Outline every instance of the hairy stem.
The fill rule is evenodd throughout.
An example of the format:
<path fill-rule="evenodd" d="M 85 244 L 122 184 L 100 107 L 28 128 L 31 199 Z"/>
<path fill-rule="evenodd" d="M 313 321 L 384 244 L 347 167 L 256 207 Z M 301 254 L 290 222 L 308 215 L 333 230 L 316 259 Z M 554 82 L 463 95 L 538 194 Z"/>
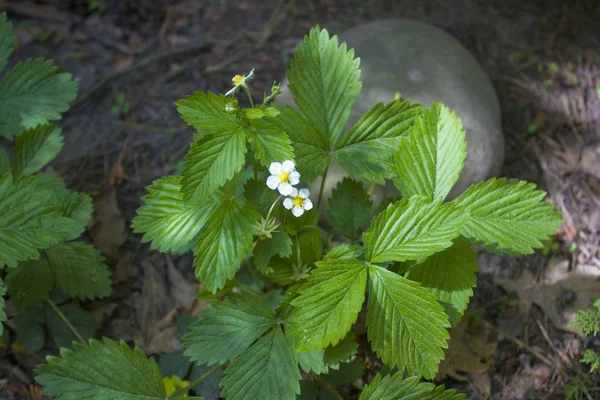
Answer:
<path fill-rule="evenodd" d="M 59 316 L 65 323 L 78 339 L 84 346 L 87 344 L 81 335 L 64 314 L 51 299 L 47 299 L 48 304 L 50 305 Z"/>
<path fill-rule="evenodd" d="M 316 381 L 324 388 L 332 393 L 337 400 L 343 400 L 343 398 L 337 390 L 328 382 L 315 373 L 311 373 L 311 374 Z"/>
<path fill-rule="evenodd" d="M 247 86 L 244 85 L 243 87 L 246 94 L 250 102 L 252 108 L 256 108 L 255 107 L 252 96 Z"/>
<path fill-rule="evenodd" d="M 175 398 L 182 395 L 187 394 L 192 388 L 206 379 L 219 370 L 225 367 L 227 365 L 225 364 L 217 366 L 197 379 L 189 383 L 189 385 L 172 393 L 168 398 L 169 399 Z"/>
<path fill-rule="evenodd" d="M 320 209 L 325 183 L 327 176 L 330 163 L 330 161 L 329 161 L 326 168 L 322 178 L 322 182 L 321 182 L 319 194 L 317 204 L 317 210 L 321 210 Z"/>
<path fill-rule="evenodd" d="M 266 217 L 267 222 L 268 221 L 272 212 L 274 208 L 278 203 L 282 196 L 280 194 L 273 203 L 270 208 Z"/>

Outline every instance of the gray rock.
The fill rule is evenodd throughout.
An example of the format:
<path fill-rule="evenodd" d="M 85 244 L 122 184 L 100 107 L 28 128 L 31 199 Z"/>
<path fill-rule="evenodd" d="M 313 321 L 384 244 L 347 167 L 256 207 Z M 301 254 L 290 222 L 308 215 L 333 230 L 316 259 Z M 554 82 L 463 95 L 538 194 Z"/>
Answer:
<path fill-rule="evenodd" d="M 427 23 L 406 19 L 377 20 L 353 28 L 340 35 L 340 42 L 346 42 L 349 48 L 354 48 L 356 56 L 360 58 L 362 90 L 354 105 L 347 127 L 351 127 L 361 116 L 379 102 L 387 103 L 393 100 L 395 93 L 399 92 L 403 98 L 420 103 L 426 108 L 433 102 L 441 102 L 454 110 L 463 123 L 467 137 L 467 159 L 459 180 L 450 194 L 450 198 L 462 193 L 469 185 L 499 174 L 504 160 L 504 145 L 501 127 L 501 116 L 499 102 L 493 86 L 486 73 L 464 46 L 450 34 Z M 331 165 L 326 185 L 325 199 L 329 198 L 330 190 L 346 175 L 339 165 Z M 375 205 L 383 198 L 394 194 L 393 185 L 374 192 Z M 294 105 L 291 91 L 287 90 L 277 98 L 278 103 Z M 310 185 L 316 197 L 319 182 Z M 285 90 L 288 82 L 284 81 L 282 86 Z"/>

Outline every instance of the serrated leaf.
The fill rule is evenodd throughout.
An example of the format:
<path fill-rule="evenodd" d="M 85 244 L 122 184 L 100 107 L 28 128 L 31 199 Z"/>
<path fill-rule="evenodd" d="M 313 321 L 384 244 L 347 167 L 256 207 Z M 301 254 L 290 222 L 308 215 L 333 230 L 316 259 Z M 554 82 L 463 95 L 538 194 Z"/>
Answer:
<path fill-rule="evenodd" d="M 421 106 L 417 104 L 412 104 L 408 101 L 401 102 L 393 101 L 385 105 L 381 103 L 377 104 L 356 123 L 340 140 L 336 145 L 333 156 L 350 176 L 370 183 L 374 181 L 379 184 L 384 185 L 385 179 L 393 177 L 393 156 L 401 142 L 401 136 L 405 135 L 414 123 L 417 116 L 422 114 Z"/>
<path fill-rule="evenodd" d="M 441 252 L 435 254 L 419 262 L 415 262 L 408 271 L 406 278 L 418 282 L 425 288 L 430 289 L 432 293 L 442 304 L 446 304 L 455 311 L 449 315 L 453 326 L 457 324 L 467 307 L 477 280 L 476 274 L 478 270 L 477 258 L 470 242 L 460 236 L 454 242 L 453 246 Z"/>
<path fill-rule="evenodd" d="M 75 98 L 77 93 L 77 83 L 71 79 L 71 74 L 62 72 L 61 68 L 55 66 L 52 62 L 38 58 L 28 60 L 16 64 L 14 68 L 6 74 L 0 82 L 0 135 L 9 138 L 19 135 L 26 129 L 33 128 L 40 124 L 44 124 L 61 118 L 61 114 L 69 109 L 69 102 Z"/>
<path fill-rule="evenodd" d="M 299 381 L 301 378 L 294 355 L 293 348 L 291 344 L 278 326 L 268 334 L 264 336 L 257 342 L 226 370 L 221 384 L 222 388 L 222 396 L 230 400 L 253 400 L 257 399 L 272 400 L 295 400 L 296 394 L 300 393 Z"/>
<path fill-rule="evenodd" d="M 191 360 L 201 364 L 211 365 L 216 363 L 221 364 L 233 360 L 239 356 L 257 339 L 267 330 L 276 323 L 274 311 L 267 305 L 261 296 L 245 291 L 240 294 L 230 293 L 222 303 L 216 301 L 211 303 L 212 307 L 204 311 L 199 315 L 203 318 L 190 326 L 190 333 L 183 337 L 182 342 L 185 349 L 185 353 Z"/>
<path fill-rule="evenodd" d="M 293 238 L 292 253 L 289 259 L 294 263 L 298 263 L 298 248 L 300 248 L 300 261 L 302 265 L 314 265 L 314 263 L 322 258 L 323 248 L 323 242 L 321 238 L 321 229 L 317 227 L 305 227 Z"/>
<path fill-rule="evenodd" d="M 424 197 L 414 196 L 410 198 L 405 198 L 390 205 L 382 212 L 374 218 L 368 231 L 363 234 L 363 239 L 365 247 L 365 257 L 368 262 L 379 263 L 394 261 L 400 262 L 410 260 L 415 260 L 426 257 L 451 246 L 452 240 L 458 235 L 469 215 L 466 211 L 451 204 L 442 204 L 438 201 L 431 201 Z"/>
<path fill-rule="evenodd" d="M 312 350 L 305 352 L 296 352 L 296 356 L 299 365 L 302 370 L 306 373 L 324 374 L 329 371 L 329 367 L 324 362 L 324 350 Z"/>
<path fill-rule="evenodd" d="M 68 190 L 62 191 L 59 189 L 52 197 L 48 203 L 54 205 L 60 210 L 61 216 L 61 220 L 57 225 L 64 242 L 78 238 L 85 230 L 90 220 L 93 211 L 92 198 L 87 194 L 83 193 L 69 192 Z"/>
<path fill-rule="evenodd" d="M 23 178 L 14 182 L 10 173 L 0 174 L 0 210 L 10 210 L 11 212 L 0 213 L 0 268 L 4 266 L 15 267 L 18 261 L 40 258 L 38 249 L 45 249 L 62 240 L 60 229 L 60 210 L 56 206 L 47 203 L 52 193 L 36 190 L 36 180 L 32 177 Z"/>
<path fill-rule="evenodd" d="M 154 181 L 147 189 L 149 193 L 141 199 L 144 205 L 137 210 L 137 215 L 132 221 L 132 227 L 135 233 L 143 233 L 142 242 L 152 242 L 151 248 L 164 252 L 169 251 L 177 253 L 189 247 L 196 237 L 212 213 L 219 204 L 210 198 L 205 202 L 198 205 L 191 205 L 184 202 L 183 195 L 181 191 L 181 177 L 169 176 Z"/>
<path fill-rule="evenodd" d="M 45 339 L 44 330 L 45 316 L 42 308 L 40 308 L 25 312 L 20 312 L 16 317 L 14 321 L 15 325 L 14 326 L 16 335 L 19 341 L 30 351 L 39 351 L 44 345 Z"/>
<path fill-rule="evenodd" d="M 356 358 L 348 363 L 339 364 L 339 369 L 331 369 L 328 374 L 323 376 L 324 380 L 333 385 L 350 385 L 362 377 L 366 369 L 365 362 L 359 358 Z M 337 396 L 330 396 L 332 391 L 323 391 L 320 398 L 325 398 L 329 400 L 335 400 Z"/>
<path fill-rule="evenodd" d="M 1 147 L 0 148 L 0 174 L 8 173 L 11 172 L 11 163 L 7 153 L 5 149 Z"/>
<path fill-rule="evenodd" d="M 13 46 L 16 39 L 12 32 L 12 23 L 8 21 L 6 12 L 2 12 L 0 15 L 0 72 L 4 69 L 9 58 L 13 52 Z"/>
<path fill-rule="evenodd" d="M 420 377 L 410 377 L 403 379 L 403 373 L 399 372 L 393 375 L 388 375 L 383 378 L 378 373 L 371 383 L 364 388 L 359 400 L 396 400 L 400 399 L 405 400 L 461 400 L 465 398 L 465 395 L 456 393 L 454 389 L 445 391 L 443 386 L 436 387 L 434 384 L 427 382 L 420 382 Z"/>
<path fill-rule="evenodd" d="M 299 290 L 300 295 L 291 302 L 294 309 L 290 318 L 291 332 L 295 337 L 295 347 L 300 351 L 309 351 L 315 349 L 323 349 L 331 344 L 335 345 L 346 336 L 351 327 L 356 321 L 363 302 L 367 278 L 367 268 L 363 262 L 355 260 L 336 260 L 332 261 L 320 261 Z"/>
<path fill-rule="evenodd" d="M 244 130 L 239 129 L 225 132 L 218 135 L 210 135 L 193 142 L 185 158 L 185 165 L 181 178 L 182 191 L 185 201 L 196 204 L 204 201 L 220 187 L 232 179 L 235 174 L 241 170 L 245 162 L 246 146 L 246 134 Z"/>
<path fill-rule="evenodd" d="M 170 353 L 162 354 L 160 357 L 158 363 L 158 367 L 160 371 L 163 376 L 172 376 L 174 375 L 183 378 L 187 377 L 188 373 L 190 369 L 191 365 L 190 359 L 186 356 L 185 356 L 183 351 L 175 351 Z"/>
<path fill-rule="evenodd" d="M 4 284 L 2 280 L 2 278 L 0 278 L 0 335 L 2 335 L 3 331 L 3 326 L 2 322 L 6 321 L 7 317 L 4 309 L 5 305 L 4 297 L 5 293 L 5 289 Z M 1 17 L 0 15 L 0 19 L 1 21 Z"/>
<path fill-rule="evenodd" d="M 205 136 L 212 135 L 229 135 L 233 132 L 242 128 L 239 105 L 236 99 L 213 93 L 194 92 L 193 94 L 188 96 L 184 99 L 177 101 L 177 109 L 186 123 L 198 130 L 195 140 Z"/>
<path fill-rule="evenodd" d="M 344 338 L 334 346 L 328 346 L 324 351 L 324 360 L 325 364 L 332 367 L 336 369 L 339 367 L 340 362 L 348 362 L 352 356 L 356 353 L 358 347 L 358 343 L 356 341 L 356 336 L 353 331 L 350 331 Z"/>
<path fill-rule="evenodd" d="M 491 251 L 498 252 L 506 252 L 513 255 L 533 253 L 533 248 L 543 248 L 543 241 L 549 239 L 562 224 L 562 220 L 559 213 L 555 211 L 552 204 L 544 201 L 546 193 L 536 189 L 535 185 L 524 181 L 501 179 L 492 179 L 471 186 L 453 202 L 469 211 L 470 217 L 461 231 L 464 236 Z"/>
<path fill-rule="evenodd" d="M 15 179 L 22 175 L 26 176 L 35 173 L 55 158 L 60 152 L 63 146 L 63 138 L 60 129 L 53 125 L 40 125 L 32 129 L 27 130 L 17 138 L 13 155 L 13 172 Z"/>
<path fill-rule="evenodd" d="M 268 167 L 273 162 L 281 162 L 284 160 L 294 160 L 294 150 L 292 147 L 290 139 L 285 132 L 275 125 L 263 119 L 255 119 L 250 121 L 252 127 L 248 133 L 249 141 L 255 156 L 261 165 Z"/>
<path fill-rule="evenodd" d="M 335 143 L 341 132 L 347 120 L 354 102 L 361 88 L 359 64 L 360 60 L 354 57 L 354 49 L 347 50 L 345 42 L 339 45 L 337 36 L 330 37 L 327 30 L 314 27 L 297 47 L 286 75 L 289 80 L 289 88 L 293 95 L 296 104 L 313 127 L 323 136 L 329 139 L 329 143 Z"/>
<path fill-rule="evenodd" d="M 144 400 L 157 399 L 164 400 L 166 396 L 162 381 L 162 377 L 154 360 L 146 357 L 141 350 L 137 349 L 132 350 L 123 342 L 118 343 L 106 338 L 102 342 L 90 339 L 89 346 L 85 346 L 75 343 L 73 350 L 61 349 L 61 357 L 47 356 L 47 364 L 36 367 L 36 381 L 43 386 L 43 394 L 53 397 L 57 400 Z M 116 362 L 119 367 L 115 368 Z"/>
<path fill-rule="evenodd" d="M 74 342 L 78 342 L 78 337 L 74 335 L 73 331 L 57 313 L 55 310 L 48 306 L 44 309 L 46 322 L 50 336 L 59 348 L 71 348 Z M 58 307 L 72 326 L 77 330 L 84 340 L 88 340 L 94 336 L 98 326 L 94 317 L 80 307 L 70 304 Z"/>
<path fill-rule="evenodd" d="M 331 197 L 329 200 L 329 208 L 327 212 L 333 231 L 353 240 L 357 234 L 363 228 L 370 215 L 370 211 L 372 203 L 362 183 L 347 178 L 343 178 L 332 191 Z"/>
<path fill-rule="evenodd" d="M 58 176 L 52 173 L 43 172 L 36 174 L 36 189 L 39 191 L 52 191 L 55 195 L 65 193 L 63 192 L 68 192 L 65 182 Z"/>
<path fill-rule="evenodd" d="M 220 203 L 208 220 L 200 235 L 194 251 L 194 265 L 197 277 L 206 288 L 213 293 L 224 287 L 227 281 L 233 278 L 241 262 L 248 256 L 252 248 L 255 225 L 259 218 L 259 214 L 245 201 L 233 198 L 225 198 Z"/>
<path fill-rule="evenodd" d="M 322 260 L 326 261 L 331 260 L 352 259 L 357 258 L 362 254 L 363 250 L 361 246 L 357 245 L 345 244 L 341 244 L 329 250 Z"/>
<path fill-rule="evenodd" d="M 277 255 L 283 258 L 290 256 L 292 253 L 292 240 L 286 232 L 281 230 L 273 232 L 271 238 L 259 239 L 253 251 L 253 260 L 256 267 L 259 271 L 265 271 L 271 257 Z"/>
<path fill-rule="evenodd" d="M 270 189 L 266 186 L 266 182 L 264 180 L 256 179 L 249 179 L 244 186 L 244 196 L 258 211 L 263 217 L 266 217 L 271 207 L 279 196 L 278 192 Z M 281 205 L 279 201 L 274 206 L 271 216 L 277 215 L 277 212 Z"/>
<path fill-rule="evenodd" d="M 79 298 L 80 300 L 100 298 L 109 296 L 111 292 L 111 273 L 104 261 L 106 261 L 98 249 L 87 243 L 75 241 L 76 242 L 63 243 L 53 246 L 45 251 L 46 257 L 52 269 L 56 282 L 56 286 L 72 298 Z"/>
<path fill-rule="evenodd" d="M 31 306 L 39 305 L 49 298 L 50 294 L 54 287 L 55 280 L 50 266 L 47 260 L 43 258 L 38 260 L 20 262 L 17 268 L 11 269 L 7 272 L 6 281 L 7 291 L 10 296 L 11 300 L 18 310 L 22 310 Z"/>
<path fill-rule="evenodd" d="M 462 123 L 455 113 L 441 103 L 435 103 L 418 118 L 408 134 L 404 139 L 395 155 L 395 166 L 394 170 L 397 176 L 394 182 L 404 197 L 419 195 L 442 200 L 446 197 L 456 182 L 463 167 L 466 154 L 465 132 Z"/>
<path fill-rule="evenodd" d="M 421 375 L 428 379 L 434 378 L 440 361 L 444 356 L 443 348 L 447 348 L 448 333 L 446 329 L 450 325 L 442 307 L 428 290 L 416 283 L 376 265 L 369 265 L 369 288 L 368 307 L 366 321 L 368 336 L 373 348 L 385 364 L 391 368 L 397 365 L 401 371 L 405 369 L 412 375 Z"/>
<path fill-rule="evenodd" d="M 265 269 L 261 272 L 268 280 L 281 286 L 288 286 L 300 278 L 296 276 L 294 266 L 295 262 L 290 258 L 283 259 L 275 255 Z"/>
<path fill-rule="evenodd" d="M 195 394 L 202 396 L 199 400 L 219 400 L 219 384 L 222 378 L 223 373 L 220 369 L 193 387 Z M 194 364 L 190 372 L 189 381 L 192 382 L 208 373 L 210 370 L 207 366 Z"/>

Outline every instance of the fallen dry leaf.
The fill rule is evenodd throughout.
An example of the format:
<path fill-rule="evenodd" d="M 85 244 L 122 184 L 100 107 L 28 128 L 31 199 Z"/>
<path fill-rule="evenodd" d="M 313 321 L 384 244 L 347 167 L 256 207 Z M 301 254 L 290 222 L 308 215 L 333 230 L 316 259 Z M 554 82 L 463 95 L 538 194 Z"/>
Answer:
<path fill-rule="evenodd" d="M 132 278 L 136 277 L 138 273 L 138 267 L 132 263 L 133 259 L 133 254 L 129 252 L 120 256 L 118 263 L 112 268 L 112 282 L 116 284 L 128 282 Z"/>
<path fill-rule="evenodd" d="M 494 278 L 494 282 L 509 292 L 516 292 L 520 300 L 519 312 L 522 318 L 527 318 L 534 303 L 543 309 L 545 314 L 552 322 L 556 328 L 572 331 L 568 326 L 574 319 L 574 315 L 576 311 L 590 307 L 595 299 L 600 296 L 600 268 L 588 265 L 578 265 L 576 269 L 569 271 L 569 264 L 567 260 L 552 259 L 549 263 L 544 276 L 540 281 L 536 281 L 534 276 L 528 271 L 524 271 L 521 277 L 516 280 Z"/>
<path fill-rule="evenodd" d="M 124 244 L 127 238 L 127 231 L 125 218 L 122 214 L 117 201 L 115 189 L 112 189 L 94 197 L 94 205 L 95 213 L 94 217 L 90 223 L 90 234 L 93 242 L 100 251 L 107 256 L 114 257 L 118 254 L 118 248 Z"/>

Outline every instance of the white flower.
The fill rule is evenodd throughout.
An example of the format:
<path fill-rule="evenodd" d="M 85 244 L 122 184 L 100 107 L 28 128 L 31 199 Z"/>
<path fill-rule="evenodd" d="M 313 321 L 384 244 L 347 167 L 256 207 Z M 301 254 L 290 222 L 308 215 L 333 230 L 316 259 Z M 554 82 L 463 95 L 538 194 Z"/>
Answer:
<path fill-rule="evenodd" d="M 237 93 L 238 89 L 241 87 L 246 87 L 246 83 L 253 79 L 254 75 L 254 67 L 247 76 L 243 75 L 235 75 L 232 79 L 232 83 L 234 87 L 225 94 L 225 96 L 229 96 L 229 95 Z"/>
<path fill-rule="evenodd" d="M 286 209 L 291 209 L 294 216 L 299 217 L 306 211 L 311 210 L 313 207 L 312 201 L 308 198 L 310 194 L 309 190 L 305 188 L 299 191 L 295 188 L 293 188 L 291 194 L 290 192 L 290 197 L 288 197 L 284 200 L 283 205 Z"/>
<path fill-rule="evenodd" d="M 298 184 L 300 180 L 300 174 L 295 169 L 295 163 L 291 160 L 286 160 L 282 163 L 274 162 L 269 166 L 269 172 L 271 173 L 266 182 L 267 186 L 271 189 L 274 190 L 278 189 L 280 194 L 286 196 L 292 194 L 293 186 Z"/>

